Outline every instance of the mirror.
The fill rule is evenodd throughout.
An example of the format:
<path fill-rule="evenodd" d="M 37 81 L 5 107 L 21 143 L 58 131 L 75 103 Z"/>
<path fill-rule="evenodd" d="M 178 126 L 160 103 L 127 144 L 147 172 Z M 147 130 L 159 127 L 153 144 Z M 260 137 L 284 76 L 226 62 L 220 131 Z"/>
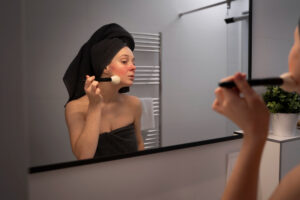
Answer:
<path fill-rule="evenodd" d="M 67 68 L 81 47 L 100 26 L 113 22 L 117 23 L 133 34 L 135 38 L 142 37 L 139 33 L 145 33 L 161 42 L 154 44 L 156 52 L 143 52 L 135 51 L 137 69 L 141 74 L 146 70 L 154 72 L 159 78 L 153 80 L 159 84 L 133 84 L 130 94 L 143 98 L 153 98 L 154 122 L 151 129 L 143 130 L 144 143 L 148 142 L 147 148 L 156 148 L 217 138 L 231 136 L 237 128 L 223 117 L 212 111 L 211 106 L 214 99 L 214 91 L 220 79 L 238 71 L 248 73 L 249 67 L 249 38 L 251 13 L 249 0 L 242 0 L 226 1 L 218 6 L 218 0 L 205 0 L 201 1 L 193 0 L 167 0 L 163 1 L 133 0 L 120 1 L 116 0 L 80 1 L 61 0 L 43 1 L 29 0 L 24 3 L 24 54 L 26 70 L 24 74 L 24 83 L 23 87 L 26 95 L 26 122 L 30 145 L 30 167 L 77 160 L 72 152 L 67 128 L 64 115 L 64 105 L 68 98 L 68 93 L 63 83 L 62 78 Z M 184 13 L 198 8 L 204 8 L 196 12 Z M 143 49 L 143 44 L 138 44 L 137 49 Z M 153 66 L 149 69 L 143 68 L 138 66 Z M 145 82 L 143 79 L 135 82 Z"/>

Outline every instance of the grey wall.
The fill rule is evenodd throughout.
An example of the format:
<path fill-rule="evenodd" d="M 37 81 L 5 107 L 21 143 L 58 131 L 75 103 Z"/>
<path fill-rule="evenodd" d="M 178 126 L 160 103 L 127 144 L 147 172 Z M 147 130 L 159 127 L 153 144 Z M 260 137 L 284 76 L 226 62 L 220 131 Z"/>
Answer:
<path fill-rule="evenodd" d="M 232 128 L 226 120 L 211 110 L 211 105 L 214 98 L 214 90 L 218 81 L 228 74 L 226 50 L 228 46 L 227 41 L 227 27 L 223 20 L 226 15 L 226 6 L 224 5 L 178 18 L 178 13 L 200 7 L 218 1 L 214 0 L 199 1 L 193 0 L 166 0 L 162 1 L 134 0 L 119 1 L 115 0 L 88 1 L 60 0 L 49 1 L 27 0 L 25 6 L 25 20 L 26 24 L 25 39 L 25 60 L 26 70 L 24 75 L 25 85 L 26 101 L 28 132 L 30 136 L 30 165 L 33 166 L 75 160 L 72 154 L 67 129 L 65 123 L 63 106 L 67 99 L 67 92 L 62 81 L 63 74 L 83 43 L 87 40 L 94 31 L 106 23 L 115 22 L 120 24 L 130 31 L 135 32 L 148 32 L 153 33 L 162 32 L 162 75 L 161 79 L 162 89 L 162 145 L 165 146 L 225 136 L 232 134 Z M 245 7 L 245 0 L 240 0 L 233 3 L 233 7 L 229 14 L 240 12 L 239 7 Z M 233 45 L 230 49 L 236 49 Z"/>
<path fill-rule="evenodd" d="M 87 199 L 91 200 L 98 199 L 113 200 L 117 199 L 128 200 L 134 199 L 147 200 L 190 200 L 194 199 L 213 200 L 221 199 L 226 181 L 226 166 L 227 154 L 238 151 L 242 141 L 240 140 L 230 141 L 214 144 L 155 154 L 138 157 L 71 168 L 29 175 L 29 191 L 31 200 L 63 200 L 67 199 L 78 200 Z"/>
<path fill-rule="evenodd" d="M 0 89 L 1 93 L 0 102 L 1 117 L 0 124 L 1 129 L 0 140 L 0 195 L 0 199 L 11 200 L 26 200 L 28 192 L 27 189 L 28 182 L 27 177 L 27 172 L 29 156 L 27 149 L 28 138 L 26 134 L 24 121 L 22 120 L 24 116 L 23 96 L 22 79 L 23 70 L 22 49 L 22 23 L 23 5 L 21 0 L 13 1 L 5 0 L 0 2 L 0 25 L 1 29 L 0 46 L 0 57 L 1 63 L 0 72 L 1 76 L 0 81 Z"/>
<path fill-rule="evenodd" d="M 20 87 L 18 80 L 22 80 L 23 67 L 20 58 L 22 58 L 20 50 L 22 45 L 20 40 L 21 24 L 20 18 L 21 8 L 21 1 L 1 1 L 1 26 L 6 28 L 1 30 L 1 62 L 2 60 L 1 74 L 6 75 L 1 78 L 0 88 L 4 95 L 1 95 L 1 112 L 6 113 L 2 115 L 1 122 L 1 170 L 0 189 L 1 187 L 1 198 L 10 199 L 26 199 L 27 187 L 27 178 L 26 173 L 27 169 L 26 160 L 29 158 L 26 150 L 26 132 L 22 131 L 23 125 L 19 114 L 23 112 L 19 99 L 18 94 L 6 87 L 9 81 L 10 87 L 16 90 Z M 189 166 L 197 166 L 200 159 L 199 148 L 193 148 L 189 150 L 179 150 L 175 152 L 170 159 L 172 162 L 168 163 L 170 154 L 159 154 L 136 158 L 132 158 L 121 161 L 103 163 L 58 171 L 38 174 L 34 177 L 30 174 L 30 193 L 36 196 L 42 195 L 39 190 L 45 191 L 50 190 L 58 193 L 64 191 L 66 195 L 78 195 L 73 191 L 83 192 L 78 190 L 64 190 L 65 187 L 70 187 L 74 184 L 76 189 L 79 187 L 75 181 L 69 185 L 59 184 L 64 173 L 68 178 L 64 181 L 76 180 L 84 174 L 91 178 L 89 184 L 95 185 L 99 180 L 92 178 L 100 172 L 97 169 L 92 171 L 84 170 L 85 167 L 97 168 L 101 165 L 101 173 L 110 172 L 106 175 L 113 178 L 117 172 L 116 167 L 127 167 L 134 171 L 129 174 L 133 178 L 137 179 L 137 177 L 143 178 L 142 174 L 143 170 L 137 164 L 141 164 L 146 171 L 150 164 L 158 166 L 161 161 L 165 161 L 156 171 L 160 173 L 165 185 L 171 184 L 174 182 L 168 182 L 167 178 L 177 176 L 176 171 L 167 172 L 174 167 L 174 163 L 179 164 L 185 163 L 181 168 L 186 174 L 189 180 L 186 180 L 185 185 L 179 185 L 175 190 L 161 190 L 155 197 L 157 200 L 167 194 L 172 195 L 173 191 L 177 195 L 183 195 L 182 199 L 193 199 L 193 197 L 187 198 L 189 194 L 194 194 L 197 192 L 203 197 L 211 195 L 210 190 L 203 191 L 199 191 L 202 185 L 196 183 L 204 178 L 203 184 L 209 184 L 211 179 L 206 179 L 202 176 L 198 176 L 194 180 L 193 175 L 198 173 L 197 168 L 189 168 Z M 300 2 L 297 0 L 288 0 L 284 1 L 274 0 L 254 0 L 253 53 L 253 72 L 255 77 L 270 75 L 270 73 L 277 75 L 287 70 L 287 57 L 292 41 L 292 33 L 299 15 Z M 149 195 L 144 188 L 150 186 L 154 187 L 157 183 L 156 179 L 145 182 L 135 182 L 132 186 L 136 188 L 125 192 L 134 194 L 141 183 L 146 184 L 142 187 L 145 195 Z M 214 165 L 214 160 L 201 160 L 205 166 L 201 171 L 202 175 L 206 173 L 213 174 L 216 169 Z M 208 153 L 208 158 L 215 158 L 212 156 L 222 154 L 222 148 L 217 147 L 225 145 L 222 143 L 214 145 L 208 145 L 207 148 L 216 149 L 213 153 Z M 219 188 L 218 191 L 223 189 L 224 184 L 222 180 L 217 182 L 211 181 L 211 183 L 219 183 L 213 186 Z M 219 169 L 221 173 L 217 175 L 216 179 L 223 177 L 225 172 Z M 102 189 L 97 187 L 98 191 L 90 195 L 96 195 Z M 114 190 L 114 193 L 121 191 L 121 186 L 117 186 L 120 190 Z M 147 174 L 151 176 L 156 173 L 152 171 Z M 192 155 L 192 157 L 185 160 L 187 155 Z M 46 185 L 51 185 L 51 188 L 42 187 Z M 273 59 L 277 61 L 272 65 L 266 63 L 273 63 Z M 77 172 L 81 175 L 76 176 L 73 172 Z M 85 187 L 83 189 L 89 190 L 91 188 Z M 78 7 L 78 15 L 81 11 Z M 160 160 L 155 156 L 161 156 Z M 7 76 L 10 74 L 15 74 L 12 76 Z M 42 186 L 38 187 L 39 182 Z M 108 170 L 113 167 L 112 171 Z M 48 175 L 51 175 L 48 180 Z"/>

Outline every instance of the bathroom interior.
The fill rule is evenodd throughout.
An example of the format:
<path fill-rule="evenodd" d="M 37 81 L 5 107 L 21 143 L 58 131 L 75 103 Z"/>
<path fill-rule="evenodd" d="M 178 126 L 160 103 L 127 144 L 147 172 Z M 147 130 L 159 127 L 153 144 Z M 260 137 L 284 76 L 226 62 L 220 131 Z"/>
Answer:
<path fill-rule="evenodd" d="M 0 12 L 6 28 L 3 33 L 1 50 L 5 68 L 0 69 L 3 75 L 1 86 L 4 94 L 1 98 L 4 114 L 1 121 L 4 133 L 1 138 L 1 193 L 4 199 L 24 199 L 28 200 L 49 199 L 150 199 L 221 199 L 227 181 L 235 162 L 242 143 L 242 134 L 237 134 L 240 129 L 229 120 L 213 111 L 211 105 L 215 97 L 214 91 L 221 79 L 238 71 L 246 73 L 248 78 L 276 77 L 288 70 L 287 59 L 293 40 L 293 32 L 299 17 L 300 2 L 296 0 L 201 0 L 151 0 L 109 0 L 88 1 L 52 0 L 39 1 L 33 0 L 19 0 L 12 2 L 5 0 Z M 101 26 L 113 22 L 120 24 L 133 35 L 136 43 L 135 55 L 137 76 L 129 94 L 134 95 L 145 101 L 143 109 L 152 111 L 141 128 L 146 150 L 133 153 L 78 161 L 72 152 L 64 114 L 64 108 L 68 95 L 62 80 L 63 74 L 83 43 Z M 264 152 L 260 170 L 258 199 L 268 199 L 281 178 L 290 170 L 300 163 L 300 159 L 296 152 L 300 150 L 300 136 L 289 140 L 268 139 Z M 263 88 L 258 86 L 257 91 L 261 92 Z M 236 19 L 231 23 L 225 19 Z"/>

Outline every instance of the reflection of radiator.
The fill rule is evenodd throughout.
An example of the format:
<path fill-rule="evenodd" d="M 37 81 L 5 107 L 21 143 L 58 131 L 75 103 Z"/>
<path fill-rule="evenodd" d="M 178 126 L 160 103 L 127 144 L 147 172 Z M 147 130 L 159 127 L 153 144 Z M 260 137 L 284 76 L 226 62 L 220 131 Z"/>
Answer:
<path fill-rule="evenodd" d="M 153 113 L 155 118 L 155 128 L 153 129 L 143 130 L 142 133 L 143 133 L 145 149 L 155 148 L 160 147 L 160 136 L 159 125 L 160 110 L 159 105 L 160 103 L 159 98 L 152 98 L 153 109 Z"/>
<path fill-rule="evenodd" d="M 152 98 L 154 118 L 155 118 L 155 127 L 152 129 L 142 130 L 142 133 L 144 141 L 145 149 L 157 148 L 161 146 L 161 120 L 160 107 L 161 86 L 160 82 L 161 72 L 160 68 L 161 62 L 161 33 L 143 33 L 131 32 L 134 38 L 135 42 L 135 48 L 134 53 L 136 65 L 136 69 L 134 83 L 130 90 L 130 94 L 136 96 L 140 98 Z"/>

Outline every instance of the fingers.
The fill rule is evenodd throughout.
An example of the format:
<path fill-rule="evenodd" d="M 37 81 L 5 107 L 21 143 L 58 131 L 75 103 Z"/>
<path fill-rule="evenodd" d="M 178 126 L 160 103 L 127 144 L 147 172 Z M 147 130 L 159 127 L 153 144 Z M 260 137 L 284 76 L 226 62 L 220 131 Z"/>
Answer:
<path fill-rule="evenodd" d="M 224 95 L 222 90 L 219 86 L 215 91 L 215 93 L 214 91 L 215 95 L 219 102 L 223 102 L 224 98 Z"/>
<path fill-rule="evenodd" d="M 222 89 L 221 88 L 217 88 L 214 93 L 215 93 L 216 98 L 213 103 L 212 105 L 212 109 L 222 114 L 222 105 L 224 100 L 224 96 L 222 92 Z"/>
<path fill-rule="evenodd" d="M 98 88 L 99 84 L 99 82 L 97 81 L 95 81 L 95 76 L 91 76 L 91 77 L 87 75 L 86 78 L 86 80 L 84 88 L 87 91 L 85 92 L 90 91 L 93 93 L 96 93 L 98 91 L 100 95 L 100 89 Z"/>
<path fill-rule="evenodd" d="M 91 85 L 91 89 L 93 93 L 95 93 L 99 83 L 97 82 L 99 81 L 93 81 Z"/>
<path fill-rule="evenodd" d="M 101 90 L 99 89 L 101 88 L 97 88 L 95 92 L 96 95 L 100 95 Z"/>
<path fill-rule="evenodd" d="M 216 111 L 222 114 L 225 114 L 226 111 L 230 106 L 235 104 L 235 101 L 236 103 L 239 97 L 240 99 L 239 93 L 232 89 L 222 88 L 221 89 L 220 87 L 215 90 L 215 94 L 216 98 L 212 105 L 212 108 Z"/>
<path fill-rule="evenodd" d="M 94 81 L 95 77 L 96 76 L 90 76 L 86 75 L 86 79 L 84 88 L 87 89 L 88 89 L 93 81 Z"/>
<path fill-rule="evenodd" d="M 258 96 L 254 90 L 251 87 L 248 83 L 245 78 L 245 75 L 241 74 L 242 73 L 238 73 L 234 75 L 234 79 L 233 80 L 235 83 L 240 92 L 244 94 L 245 100 L 246 100 L 248 104 L 252 104 L 253 99 L 254 99 Z"/>
<path fill-rule="evenodd" d="M 228 77 L 221 79 L 221 82 L 233 81 L 234 77 L 235 76 L 228 76 Z"/>
<path fill-rule="evenodd" d="M 219 87 L 215 90 L 215 94 L 216 98 L 212 105 L 212 108 L 216 111 L 222 114 L 225 114 L 228 110 L 229 109 L 230 110 L 232 106 L 236 106 L 243 101 L 244 101 L 243 98 L 240 97 L 240 93 L 239 89 L 235 87 L 233 88 L 227 88 Z M 220 81 L 234 81 L 236 75 L 234 76 L 230 76 L 223 79 Z M 240 75 L 244 78 L 245 78 L 245 75 Z"/>
<path fill-rule="evenodd" d="M 212 109 L 221 114 L 223 114 L 222 110 L 222 106 L 221 106 L 219 101 L 216 99 L 215 99 L 212 105 Z"/>

